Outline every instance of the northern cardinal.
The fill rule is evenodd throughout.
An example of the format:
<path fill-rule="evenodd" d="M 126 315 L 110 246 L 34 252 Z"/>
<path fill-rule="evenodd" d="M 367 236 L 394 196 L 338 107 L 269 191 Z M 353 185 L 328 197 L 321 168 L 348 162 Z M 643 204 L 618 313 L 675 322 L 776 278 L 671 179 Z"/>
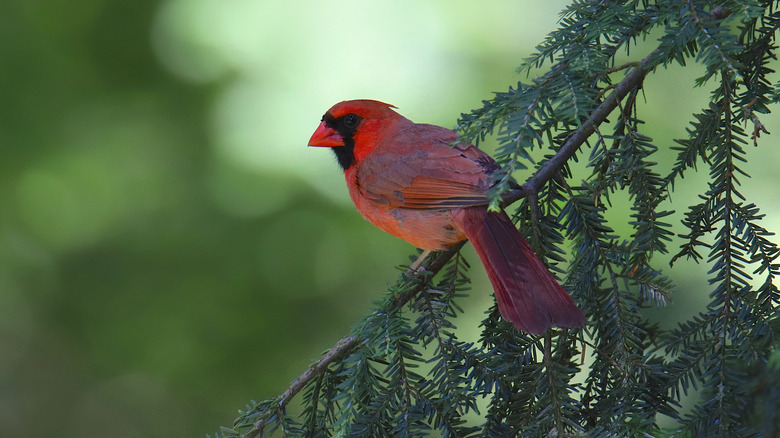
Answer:
<path fill-rule="evenodd" d="M 394 106 L 374 100 L 351 100 L 336 104 L 326 112 L 309 142 L 309 146 L 331 147 L 344 171 L 350 197 L 363 217 L 379 228 L 424 250 L 441 250 L 466 239 L 470 240 L 487 271 L 501 315 L 518 329 L 533 334 L 541 334 L 553 326 L 578 327 L 584 323 L 584 314 L 536 256 L 506 213 L 487 211 L 490 176 L 498 167 L 491 157 L 471 144 L 456 144 L 458 137 L 453 131 L 434 125 L 413 123 L 393 110 Z"/>

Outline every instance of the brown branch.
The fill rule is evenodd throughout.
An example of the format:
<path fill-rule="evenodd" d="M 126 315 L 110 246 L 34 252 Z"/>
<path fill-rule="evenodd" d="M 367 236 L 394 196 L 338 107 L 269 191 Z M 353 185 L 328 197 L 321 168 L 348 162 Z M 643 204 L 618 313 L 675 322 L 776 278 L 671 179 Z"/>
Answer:
<path fill-rule="evenodd" d="M 633 69 L 614 87 L 614 91 L 595 109 L 591 115 L 568 139 L 558 152 L 528 179 L 520 188 L 509 191 L 502 196 L 502 206 L 510 205 L 522 198 L 539 192 L 544 184 L 551 180 L 555 175 L 596 129 L 632 90 L 640 87 L 645 77 L 656 66 L 656 58 L 664 54 L 657 48 L 641 61 L 634 65 Z M 709 15 L 702 20 L 703 22 L 724 19 L 731 15 L 731 10 L 719 5 L 710 11 Z M 632 62 L 624 65 L 631 66 Z"/>
<path fill-rule="evenodd" d="M 509 205 L 524 197 L 538 193 L 545 184 L 552 179 L 563 166 L 577 151 L 585 142 L 590 135 L 594 133 L 596 129 L 632 90 L 640 87 L 646 75 L 651 71 L 655 64 L 655 58 L 660 54 L 657 49 L 641 61 L 614 87 L 614 91 L 593 111 L 591 115 L 577 130 L 572 133 L 564 144 L 553 157 L 546 162 L 519 188 L 508 192 L 503 197 L 503 206 Z"/>
<path fill-rule="evenodd" d="M 319 361 L 294 380 L 290 386 L 279 398 L 278 405 L 282 407 L 287 405 L 294 397 L 313 377 L 324 372 L 330 364 L 358 345 L 361 341 L 360 337 L 352 335 L 341 339 L 322 356 Z"/>
<path fill-rule="evenodd" d="M 520 187 L 504 195 L 502 204 L 507 205 L 527 196 L 536 196 L 543 186 L 552 179 L 585 142 L 596 129 L 631 91 L 640 87 L 645 77 L 655 67 L 655 58 L 660 54 L 656 50 L 634 66 L 624 79 L 615 86 L 613 92 L 595 109 L 591 115 L 568 139 L 553 157 L 546 162 Z M 301 389 L 315 377 L 325 372 L 332 363 L 350 352 L 365 340 L 358 335 L 349 335 L 340 340 L 320 358 L 320 360 L 295 379 L 287 390 L 277 400 L 277 411 L 283 410 Z M 436 275 L 459 250 L 464 245 L 465 241 L 446 250 L 434 254 L 426 267 L 426 272 Z M 416 287 L 411 289 L 386 306 L 382 312 L 394 312 L 401 308 L 418 293 L 427 287 L 427 281 L 423 281 Z M 263 430 L 266 419 L 261 419 L 254 423 L 253 427 L 244 437 L 255 437 Z M 235 425 L 241 422 L 243 417 L 236 418 Z"/>

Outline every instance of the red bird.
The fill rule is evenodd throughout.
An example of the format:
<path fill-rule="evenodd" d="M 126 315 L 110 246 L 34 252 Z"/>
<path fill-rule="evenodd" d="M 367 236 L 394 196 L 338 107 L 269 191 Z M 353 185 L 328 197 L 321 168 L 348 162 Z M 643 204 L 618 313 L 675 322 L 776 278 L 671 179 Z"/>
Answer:
<path fill-rule="evenodd" d="M 441 250 L 466 239 L 470 240 L 481 260 L 495 291 L 495 296 L 501 315 L 518 329 L 533 334 L 541 334 L 553 326 L 577 327 L 585 323 L 583 313 L 535 255 L 506 213 L 487 211 L 490 176 L 498 167 L 491 157 L 471 144 L 452 145 L 458 140 L 457 133 L 438 126 L 414 123 L 393 110 L 393 106 L 375 100 L 353 100 L 339 103 L 326 112 L 309 142 L 309 146 L 331 147 L 344 171 L 350 196 L 362 216 L 379 228 L 424 250 Z"/>

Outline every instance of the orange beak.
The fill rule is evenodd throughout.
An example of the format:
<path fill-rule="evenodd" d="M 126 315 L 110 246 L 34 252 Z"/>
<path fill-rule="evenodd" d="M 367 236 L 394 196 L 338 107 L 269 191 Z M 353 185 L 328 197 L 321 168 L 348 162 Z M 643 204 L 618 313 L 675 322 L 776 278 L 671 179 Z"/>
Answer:
<path fill-rule="evenodd" d="M 343 137 L 335 130 L 327 126 L 323 120 L 310 139 L 308 144 L 309 146 L 324 147 L 337 147 L 345 145 Z"/>

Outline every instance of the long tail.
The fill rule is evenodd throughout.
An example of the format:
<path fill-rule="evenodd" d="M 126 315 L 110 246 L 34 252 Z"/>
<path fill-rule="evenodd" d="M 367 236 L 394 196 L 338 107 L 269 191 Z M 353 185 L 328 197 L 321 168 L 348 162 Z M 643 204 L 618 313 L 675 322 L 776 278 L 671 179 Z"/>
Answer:
<path fill-rule="evenodd" d="M 533 334 L 542 334 L 552 326 L 565 327 L 577 327 L 584 324 L 585 318 L 582 312 L 533 252 L 521 234 L 504 212 L 487 212 L 483 206 L 452 210 L 452 216 L 456 224 L 471 242 L 486 269 L 489 278 L 493 286 L 498 307 L 503 318 L 512 322 L 517 329 Z"/>

